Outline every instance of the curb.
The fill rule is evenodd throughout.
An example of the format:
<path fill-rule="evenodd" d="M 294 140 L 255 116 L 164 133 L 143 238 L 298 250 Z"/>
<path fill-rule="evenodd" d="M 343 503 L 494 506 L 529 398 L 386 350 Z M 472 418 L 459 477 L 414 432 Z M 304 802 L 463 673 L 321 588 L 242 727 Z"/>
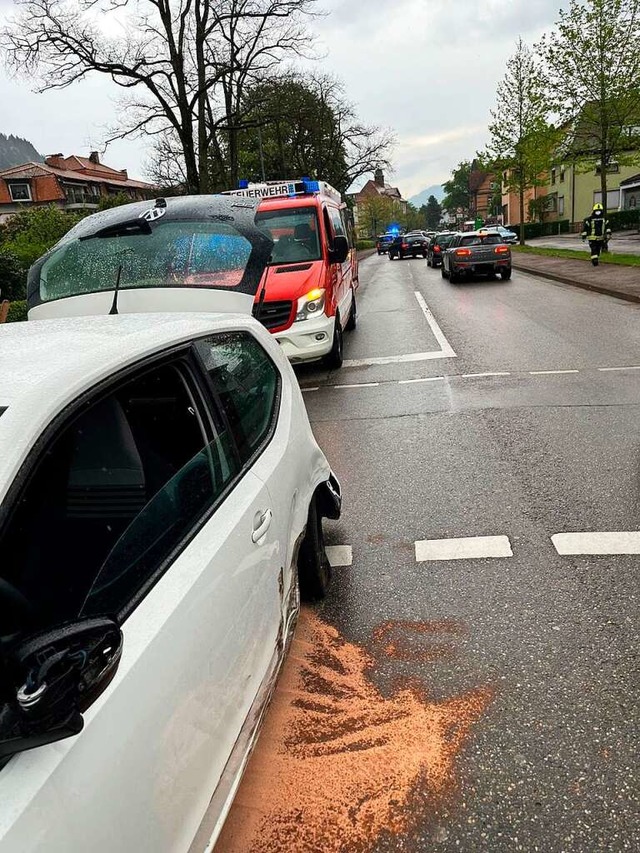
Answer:
<path fill-rule="evenodd" d="M 633 303 L 640 303 L 640 294 L 635 294 L 627 292 L 579 281 L 559 275 L 517 264 L 512 257 L 512 267 L 530 275 L 548 279 L 579 288 L 602 294 L 607 295 Z"/>

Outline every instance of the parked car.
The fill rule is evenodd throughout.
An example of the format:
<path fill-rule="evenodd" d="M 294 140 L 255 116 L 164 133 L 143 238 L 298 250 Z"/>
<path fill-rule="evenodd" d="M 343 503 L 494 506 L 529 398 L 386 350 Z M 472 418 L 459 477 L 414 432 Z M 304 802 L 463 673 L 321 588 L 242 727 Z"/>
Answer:
<path fill-rule="evenodd" d="M 133 218 L 128 205 L 88 219 L 30 270 L 31 312 L 48 305 L 74 316 L 5 325 L 0 336 L 0 799 L 0 852 L 62 853 L 212 849 L 232 801 L 296 623 L 300 592 L 311 599 L 323 597 L 330 579 L 321 519 L 340 516 L 340 487 L 312 434 L 296 375 L 274 337 L 249 314 L 273 244 L 255 225 L 256 202 L 213 197 L 152 207 Z"/>
<path fill-rule="evenodd" d="M 376 242 L 376 247 L 378 255 L 385 254 L 388 252 L 390 244 L 394 241 L 395 235 L 391 234 L 384 234 L 378 236 Z"/>
<path fill-rule="evenodd" d="M 498 233 L 506 244 L 517 244 L 518 240 L 518 235 L 514 232 L 501 225 L 495 225 L 491 226 L 486 226 L 482 229 L 489 233 Z"/>
<path fill-rule="evenodd" d="M 441 266 L 442 262 L 442 254 L 457 232 L 442 232 L 435 235 L 430 239 L 427 250 L 427 265 L 433 268 Z"/>
<path fill-rule="evenodd" d="M 442 263 L 441 272 L 443 277 L 449 279 L 452 283 L 456 283 L 465 278 L 480 274 L 494 278 L 499 273 L 504 281 L 511 278 L 511 251 L 508 245 L 504 243 L 498 233 L 490 233 L 479 231 L 456 234 L 442 254 Z"/>
<path fill-rule="evenodd" d="M 427 247 L 428 241 L 422 232 L 413 232 L 398 237 L 394 239 L 389 248 L 388 252 L 390 261 L 396 258 L 402 259 L 409 257 L 416 258 L 419 254 L 426 258 Z"/>

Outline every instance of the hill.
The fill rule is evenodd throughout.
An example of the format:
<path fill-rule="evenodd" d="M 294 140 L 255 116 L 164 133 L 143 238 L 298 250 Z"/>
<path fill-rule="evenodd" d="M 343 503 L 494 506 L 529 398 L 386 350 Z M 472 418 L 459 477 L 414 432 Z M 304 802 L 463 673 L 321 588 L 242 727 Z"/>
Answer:
<path fill-rule="evenodd" d="M 409 202 L 419 209 L 422 205 L 426 205 L 429 196 L 434 195 L 439 202 L 441 202 L 444 196 L 444 191 L 442 185 L 432 185 L 409 199 Z"/>
<path fill-rule="evenodd" d="M 0 171 L 30 161 L 43 162 L 43 158 L 28 140 L 12 135 L 6 135 L 0 132 Z"/>

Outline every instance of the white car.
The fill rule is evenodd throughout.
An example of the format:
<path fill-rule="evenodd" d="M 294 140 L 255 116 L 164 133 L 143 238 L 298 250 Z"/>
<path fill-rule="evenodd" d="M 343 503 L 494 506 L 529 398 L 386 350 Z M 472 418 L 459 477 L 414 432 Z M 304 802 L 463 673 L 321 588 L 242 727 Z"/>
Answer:
<path fill-rule="evenodd" d="M 498 233 L 506 244 L 516 244 L 518 241 L 518 235 L 514 232 L 501 225 L 494 225 L 490 226 L 486 226 L 478 229 L 490 233 Z"/>
<path fill-rule="evenodd" d="M 340 487 L 312 434 L 295 374 L 273 337 L 250 316 L 218 313 L 150 313 L 33 321 L 0 326 L 0 826 L 0 853 L 85 853 L 211 850 L 228 812 L 295 625 L 300 589 L 312 599 L 324 595 L 330 578 L 321 518 L 340 516 Z"/>

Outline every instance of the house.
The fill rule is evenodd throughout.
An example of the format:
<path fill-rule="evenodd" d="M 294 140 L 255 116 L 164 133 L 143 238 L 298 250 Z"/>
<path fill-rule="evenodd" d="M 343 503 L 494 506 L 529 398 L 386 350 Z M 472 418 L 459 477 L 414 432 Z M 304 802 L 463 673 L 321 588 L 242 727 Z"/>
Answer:
<path fill-rule="evenodd" d="M 502 211 L 503 223 L 507 225 L 517 225 L 521 223 L 520 206 L 520 193 L 509 188 L 510 180 L 509 172 L 505 171 L 502 175 Z M 538 186 L 527 188 L 524 193 L 524 221 L 537 220 L 539 213 L 546 210 L 549 203 L 545 202 L 544 209 L 540 206 L 536 215 L 530 217 L 530 210 L 533 205 L 538 206 L 542 199 L 546 197 L 548 192 L 548 176 L 546 172 L 538 176 Z"/>
<path fill-rule="evenodd" d="M 30 162 L 0 171 L 0 222 L 27 206 L 54 205 L 64 210 L 96 210 L 102 197 L 124 193 L 134 201 L 152 197 L 157 190 L 152 184 L 130 179 L 126 170 L 118 170 L 101 163 L 97 152 L 92 152 L 88 158 L 75 155 L 64 157 L 61 153 L 45 157 L 44 163 Z"/>
<path fill-rule="evenodd" d="M 620 191 L 619 210 L 635 210 L 640 208 L 640 173 L 620 181 Z"/>
<path fill-rule="evenodd" d="M 404 216 L 407 212 L 408 203 L 402 196 L 400 189 L 386 184 L 383 170 L 379 168 L 375 171 L 373 180 L 369 180 L 358 193 L 348 195 L 353 202 L 354 223 L 358 234 L 370 234 L 374 238 L 378 232 L 386 230 L 392 222 L 386 220 L 390 217 Z M 368 208 L 371 216 L 364 213 Z M 376 204 L 375 200 L 379 200 L 381 204 Z"/>
<path fill-rule="evenodd" d="M 500 212 L 493 209 L 492 200 L 499 188 L 495 174 L 482 168 L 478 161 L 473 160 L 469 177 L 469 219 L 475 219 L 480 218 L 484 220 L 494 216 Z"/>
<path fill-rule="evenodd" d="M 571 231 L 580 230 L 582 221 L 592 210 L 594 203 L 602 203 L 600 165 L 595 162 L 568 162 L 557 164 L 550 169 L 548 193 L 549 205 L 546 219 L 552 221 L 569 219 Z M 637 173 L 638 165 L 623 165 L 612 159 L 607 168 L 607 209 L 608 213 L 632 207 L 632 198 L 637 206 L 640 201 L 640 177 Z"/>

